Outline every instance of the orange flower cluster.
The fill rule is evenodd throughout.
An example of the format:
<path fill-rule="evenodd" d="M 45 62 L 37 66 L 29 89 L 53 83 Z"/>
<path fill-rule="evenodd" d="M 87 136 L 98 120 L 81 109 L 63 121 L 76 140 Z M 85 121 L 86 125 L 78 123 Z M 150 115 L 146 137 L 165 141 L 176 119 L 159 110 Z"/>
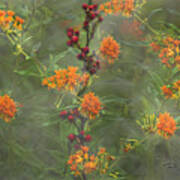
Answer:
<path fill-rule="evenodd" d="M 120 47 L 118 43 L 114 40 L 112 36 L 107 36 L 109 37 L 105 37 L 102 41 L 100 46 L 100 50 L 101 54 L 104 59 L 107 59 L 110 64 L 114 63 L 114 60 L 117 59 L 120 52 Z"/>
<path fill-rule="evenodd" d="M 89 74 L 86 74 L 86 73 L 81 76 L 78 72 L 77 74 L 78 67 L 74 67 L 70 66 L 66 69 L 55 70 L 55 75 L 52 76 L 47 78 L 44 78 L 42 82 L 42 85 L 47 86 L 49 87 L 47 88 L 60 90 L 64 89 L 65 90 L 69 90 L 71 91 L 75 90 L 75 86 L 76 87 L 82 83 L 83 86 L 86 86 L 88 82 L 89 78 Z"/>
<path fill-rule="evenodd" d="M 165 114 L 160 114 L 158 120 L 157 125 L 158 133 L 163 136 L 165 136 L 163 137 L 167 139 L 169 138 L 173 135 L 177 128 L 176 125 L 176 123 L 173 117 L 170 116 L 169 113 L 163 113 Z"/>
<path fill-rule="evenodd" d="M 135 38 L 139 40 L 143 40 L 144 39 L 143 34 L 144 36 L 144 32 L 141 29 L 141 23 L 139 21 L 135 20 L 131 21 L 127 20 L 124 20 L 122 24 L 120 26 L 120 32 L 126 37 Z"/>
<path fill-rule="evenodd" d="M 74 176 L 79 176 L 83 173 L 84 174 L 89 174 L 97 170 L 101 171 L 99 172 L 102 173 L 106 173 L 109 163 L 110 160 L 114 160 L 115 158 L 107 153 L 105 148 L 100 148 L 100 149 L 96 156 L 93 154 L 89 152 L 89 148 L 85 146 L 81 146 L 81 149 L 74 154 L 70 156 L 68 161 L 67 163 L 70 167 L 70 169 L 73 173 Z"/>
<path fill-rule="evenodd" d="M 101 4 L 99 10 L 105 12 L 105 14 L 119 14 L 121 13 L 126 16 L 131 16 L 133 11 L 134 11 L 135 7 L 135 1 L 133 0 L 111 0 L 103 4 Z"/>
<path fill-rule="evenodd" d="M 175 82 L 171 85 L 168 85 L 168 88 L 165 84 L 161 89 L 163 92 L 163 93 L 168 100 L 168 98 L 173 99 L 179 99 L 180 97 L 180 80 L 179 80 Z"/>
<path fill-rule="evenodd" d="M 152 42 L 150 45 L 155 52 L 159 52 L 159 58 L 160 58 L 162 63 L 166 65 L 167 67 L 172 68 L 176 66 L 179 68 L 180 68 L 180 54 L 179 56 L 180 50 L 180 40 L 174 39 L 172 37 L 168 36 L 164 38 L 163 38 L 161 42 L 157 43 L 156 42 Z"/>
<path fill-rule="evenodd" d="M 10 122 L 11 120 L 15 115 L 17 111 L 15 102 L 6 94 L 4 96 L 0 96 L 0 118 L 1 118 L 6 122 Z"/>
<path fill-rule="evenodd" d="M 81 107 L 81 113 L 86 116 L 90 118 L 91 119 L 95 119 L 96 117 L 99 113 L 102 108 L 101 103 L 99 100 L 99 98 L 95 96 L 93 92 L 88 92 L 90 93 L 85 94 L 82 100 Z"/>
<path fill-rule="evenodd" d="M 24 24 L 24 20 L 18 16 L 15 16 L 15 12 L 11 11 L 6 11 L 8 12 L 1 10 L 0 11 L 0 27 L 3 31 L 12 30 L 17 30 L 21 31 L 22 29 L 22 25 Z"/>

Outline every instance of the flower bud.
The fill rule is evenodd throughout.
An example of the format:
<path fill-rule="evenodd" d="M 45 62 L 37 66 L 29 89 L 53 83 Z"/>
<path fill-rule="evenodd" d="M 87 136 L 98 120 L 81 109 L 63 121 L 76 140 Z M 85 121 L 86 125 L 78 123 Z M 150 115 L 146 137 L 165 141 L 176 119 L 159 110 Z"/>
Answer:
<path fill-rule="evenodd" d="M 88 53 L 89 51 L 89 47 L 85 47 L 81 50 L 85 53 Z"/>
<path fill-rule="evenodd" d="M 70 115 L 69 114 L 68 119 L 71 123 L 74 119 L 74 116 Z"/>
<path fill-rule="evenodd" d="M 75 139 L 77 137 L 73 134 L 69 134 L 68 138 L 72 143 Z"/>
<path fill-rule="evenodd" d="M 77 43 L 79 39 L 77 36 L 72 36 L 72 39 L 73 43 Z"/>
<path fill-rule="evenodd" d="M 65 111 L 61 111 L 60 113 L 60 117 L 66 116 L 68 113 L 68 112 L 64 110 Z"/>
<path fill-rule="evenodd" d="M 86 142 L 90 142 L 92 139 L 91 135 L 86 135 L 85 140 Z"/>
<path fill-rule="evenodd" d="M 82 8 L 86 10 L 88 8 L 88 4 L 84 3 L 83 2 Z"/>

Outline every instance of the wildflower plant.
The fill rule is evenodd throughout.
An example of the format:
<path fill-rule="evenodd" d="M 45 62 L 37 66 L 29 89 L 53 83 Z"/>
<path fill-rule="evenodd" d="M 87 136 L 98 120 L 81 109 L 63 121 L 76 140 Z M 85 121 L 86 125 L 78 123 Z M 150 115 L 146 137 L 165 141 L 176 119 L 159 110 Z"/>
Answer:
<path fill-rule="evenodd" d="M 33 167 L 32 179 L 54 178 L 79 180 L 98 179 L 124 179 L 120 166 L 126 166 L 123 162 L 127 157 L 127 167 L 135 165 L 130 160 L 131 156 L 139 156 L 142 161 L 141 153 L 145 152 L 149 163 L 150 155 L 146 151 L 151 145 L 148 140 L 154 136 L 168 144 L 178 133 L 179 127 L 179 109 L 175 113 L 180 97 L 180 82 L 179 78 L 180 62 L 180 42 L 178 34 L 163 33 L 150 22 L 152 16 L 161 10 L 153 12 L 147 17 L 143 17 L 142 7 L 146 4 L 146 0 L 112 0 L 98 1 L 89 0 L 82 4 L 80 15 L 81 24 L 73 25 L 73 17 L 67 13 L 67 18 L 57 7 L 57 12 L 52 12 L 58 3 L 62 5 L 60 1 L 52 4 L 53 8 L 44 7 L 48 1 L 33 1 L 32 16 L 29 20 L 21 17 L 28 17 L 30 9 L 25 5 L 22 14 L 8 9 L 10 5 L 2 6 L 0 13 L 0 34 L 12 44 L 16 60 L 10 65 L 13 71 L 12 80 L 6 86 L 23 98 L 33 99 L 38 108 L 34 104 L 30 106 L 31 102 L 25 102 L 25 114 L 20 121 L 16 121 L 19 127 L 6 131 L 9 124 L 16 117 L 19 105 L 7 92 L 0 96 L 0 120 L 7 122 L 1 124 L 0 139 L 3 144 L 0 149 L 0 162 L 6 158 L 8 167 L 11 163 L 11 152 L 13 153 L 12 157 L 17 157 L 17 162 L 26 168 Z M 65 30 L 66 38 L 60 37 L 67 50 L 55 55 L 60 49 L 48 42 L 52 39 L 56 42 L 56 37 L 52 23 L 56 21 L 62 26 L 62 24 L 69 27 Z M 94 89 L 103 84 L 115 84 L 117 79 L 122 79 L 120 86 L 116 93 L 115 98 L 109 99 Z M 101 28 L 100 24 L 106 19 L 111 18 L 115 16 L 123 20 L 118 28 L 106 33 L 106 27 Z M 34 121 L 37 128 L 37 139 L 31 129 L 30 133 L 33 143 L 37 141 L 34 147 L 29 147 L 30 140 L 26 133 L 24 118 L 28 124 Z M 154 55 L 152 59 L 158 59 L 162 68 L 158 73 L 151 71 L 151 61 L 147 60 L 150 56 L 149 47 Z M 141 49 L 144 53 L 139 62 L 135 55 L 132 61 L 126 61 L 127 54 L 133 53 Z M 112 65 L 108 70 L 115 72 L 116 79 L 112 82 L 111 75 L 102 71 L 104 62 Z M 45 37 L 46 40 L 33 45 L 38 33 Z M 98 126 L 102 128 L 101 141 L 96 136 Z M 47 138 L 40 151 L 41 143 L 43 132 Z M 127 91 L 122 88 L 124 79 L 128 80 Z M 18 85 L 25 86 L 25 98 Z M 38 19 L 41 13 L 45 13 L 44 20 Z M 97 78 L 102 75 L 104 80 L 101 84 Z M 4 72 L 7 70 L 2 68 L 1 78 L 5 78 Z M 115 35 L 116 30 L 120 31 L 122 37 Z M 63 20 L 59 22 L 58 16 L 63 16 Z M 72 60 L 66 55 L 72 53 Z M 171 100 L 177 100 L 173 107 Z M 130 42 L 131 37 L 138 42 Z M 143 87 L 141 81 L 148 83 Z M 111 112 L 107 112 L 109 108 L 115 109 Z M 29 43 L 26 48 L 24 45 L 26 41 Z M 113 66 L 117 67 L 118 71 L 114 71 Z M 3 86 L 7 81 L 0 81 Z M 45 160 L 40 156 L 46 154 Z M 6 137 L 15 138 L 9 141 Z M 51 44 L 46 50 L 46 44 Z M 27 176 L 21 174 L 21 179 Z M 37 82 L 34 87 L 32 81 Z M 8 179 L 14 178 L 12 174 Z M 99 47 L 94 46 L 94 41 Z M 137 93 L 136 87 L 140 86 Z M 105 88 L 101 91 L 105 94 Z M 52 106 L 55 100 L 56 106 Z M 41 123 L 47 119 L 50 121 Z M 72 6 L 71 10 L 77 9 Z M 60 60 L 65 61 L 62 65 Z M 32 22 L 37 18 L 37 22 Z M 116 27 L 116 23 L 111 23 Z M 38 125 L 42 125 L 43 129 Z"/>

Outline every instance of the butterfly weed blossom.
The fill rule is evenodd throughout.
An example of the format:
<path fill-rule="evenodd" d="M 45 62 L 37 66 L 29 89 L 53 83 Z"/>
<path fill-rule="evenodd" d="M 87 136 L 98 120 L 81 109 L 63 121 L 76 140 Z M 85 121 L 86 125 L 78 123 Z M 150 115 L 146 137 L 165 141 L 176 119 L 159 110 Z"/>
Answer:
<path fill-rule="evenodd" d="M 84 85 L 86 85 L 89 78 L 89 75 L 87 74 L 86 73 L 81 76 L 81 74 L 76 71 L 78 71 L 78 67 L 76 67 L 70 66 L 66 69 L 55 70 L 55 75 L 51 76 L 47 78 L 44 78 L 42 82 L 42 85 L 46 86 L 50 89 L 65 90 L 74 91 L 76 87 L 82 83 Z"/>
<path fill-rule="evenodd" d="M 180 40 L 173 38 L 170 36 L 166 36 L 159 41 L 150 43 L 150 45 L 152 48 L 154 52 L 158 53 L 158 57 L 162 60 L 160 61 L 169 68 L 172 68 L 176 66 L 180 69 L 180 54 L 179 56 L 180 48 Z"/>
<path fill-rule="evenodd" d="M 99 51 L 100 50 L 101 55 L 103 58 L 108 60 L 108 63 L 112 64 L 113 62 L 114 64 L 114 60 L 118 58 L 120 51 L 120 47 L 116 40 L 114 40 L 112 36 L 108 36 L 104 38 L 101 43 L 100 47 Z"/>
<path fill-rule="evenodd" d="M 15 12 L 10 10 L 8 11 L 0 10 L 0 28 L 5 32 L 11 33 L 12 32 L 22 31 L 24 22 L 24 21 L 25 20 L 20 17 L 15 15 Z"/>
<path fill-rule="evenodd" d="M 97 96 L 95 96 L 93 92 L 88 92 L 90 93 L 85 94 L 83 97 L 81 104 L 81 110 L 80 110 L 83 115 L 91 119 L 95 119 L 99 113 L 102 108 L 102 104 Z"/>
<path fill-rule="evenodd" d="M 105 13 L 106 15 L 111 14 L 112 14 L 116 15 L 121 14 L 124 16 L 128 17 L 132 16 L 133 12 L 137 9 L 141 8 L 146 2 L 145 0 L 141 1 L 129 0 L 111 0 L 101 4 L 99 8 L 99 10 Z"/>
<path fill-rule="evenodd" d="M 0 118 L 1 118 L 6 122 L 8 123 L 9 122 L 15 117 L 17 110 L 16 105 L 13 99 L 11 99 L 6 93 L 4 96 L 0 96 Z"/>
<path fill-rule="evenodd" d="M 80 176 L 83 174 L 89 174 L 95 171 L 97 171 L 101 174 L 105 174 L 109 167 L 109 163 L 115 159 L 114 157 L 107 153 L 105 148 L 100 148 L 98 153 L 96 154 L 92 154 L 94 153 L 90 152 L 89 147 L 85 146 L 81 146 L 80 150 L 69 156 L 69 159 L 67 163 L 70 168 L 70 169 L 74 176 Z"/>
<path fill-rule="evenodd" d="M 169 113 L 165 112 L 167 113 L 161 114 L 160 112 L 157 124 L 158 134 L 159 134 L 165 138 L 168 139 L 173 135 L 174 135 L 175 132 L 177 128 L 176 126 L 176 122 L 173 117 L 171 117 Z"/>

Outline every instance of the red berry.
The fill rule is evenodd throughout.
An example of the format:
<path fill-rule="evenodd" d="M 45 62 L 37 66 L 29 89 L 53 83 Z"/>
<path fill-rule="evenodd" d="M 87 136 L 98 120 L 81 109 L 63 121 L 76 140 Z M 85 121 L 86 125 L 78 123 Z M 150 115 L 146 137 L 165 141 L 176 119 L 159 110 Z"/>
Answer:
<path fill-rule="evenodd" d="M 74 116 L 70 115 L 69 114 L 68 119 L 69 121 L 73 121 L 74 120 Z"/>
<path fill-rule="evenodd" d="M 96 5 L 95 3 L 93 6 L 93 9 L 95 9 L 95 11 L 98 7 L 97 3 Z"/>
<path fill-rule="evenodd" d="M 89 47 L 85 47 L 81 50 L 85 53 L 88 53 L 89 51 Z"/>
<path fill-rule="evenodd" d="M 86 10 L 88 8 L 88 4 L 84 3 L 82 6 L 82 8 Z"/>
<path fill-rule="evenodd" d="M 86 142 L 90 142 L 92 139 L 91 135 L 86 135 L 85 140 Z"/>
<path fill-rule="evenodd" d="M 86 55 L 83 51 L 81 54 L 82 59 L 83 57 L 84 59 Z"/>
<path fill-rule="evenodd" d="M 73 32 L 69 31 L 68 30 L 67 35 L 70 39 L 73 35 Z"/>
<path fill-rule="evenodd" d="M 72 143 L 74 141 L 76 136 L 73 134 L 69 134 L 68 138 Z"/>
<path fill-rule="evenodd" d="M 93 68 L 90 70 L 90 74 L 95 74 L 96 73 L 96 69 L 94 68 Z"/>
<path fill-rule="evenodd" d="M 61 117 L 67 115 L 69 113 L 66 111 L 61 111 L 60 114 Z"/>
<path fill-rule="evenodd" d="M 89 23 L 88 21 L 84 21 L 84 27 L 86 27 L 90 24 Z"/>
<path fill-rule="evenodd" d="M 72 27 L 71 27 L 67 29 L 67 32 L 72 32 L 73 34 L 74 31 Z"/>
<path fill-rule="evenodd" d="M 77 36 L 73 36 L 72 39 L 73 42 L 76 43 L 78 42 L 79 38 Z"/>
<path fill-rule="evenodd" d="M 96 15 L 95 13 L 91 13 L 91 19 L 95 19 Z"/>
<path fill-rule="evenodd" d="M 68 40 L 70 41 L 67 41 L 67 45 L 70 46 L 72 46 L 72 40 Z"/>
<path fill-rule="evenodd" d="M 89 10 L 93 10 L 94 8 L 94 6 L 93 5 L 89 5 L 88 9 L 89 7 Z"/>

